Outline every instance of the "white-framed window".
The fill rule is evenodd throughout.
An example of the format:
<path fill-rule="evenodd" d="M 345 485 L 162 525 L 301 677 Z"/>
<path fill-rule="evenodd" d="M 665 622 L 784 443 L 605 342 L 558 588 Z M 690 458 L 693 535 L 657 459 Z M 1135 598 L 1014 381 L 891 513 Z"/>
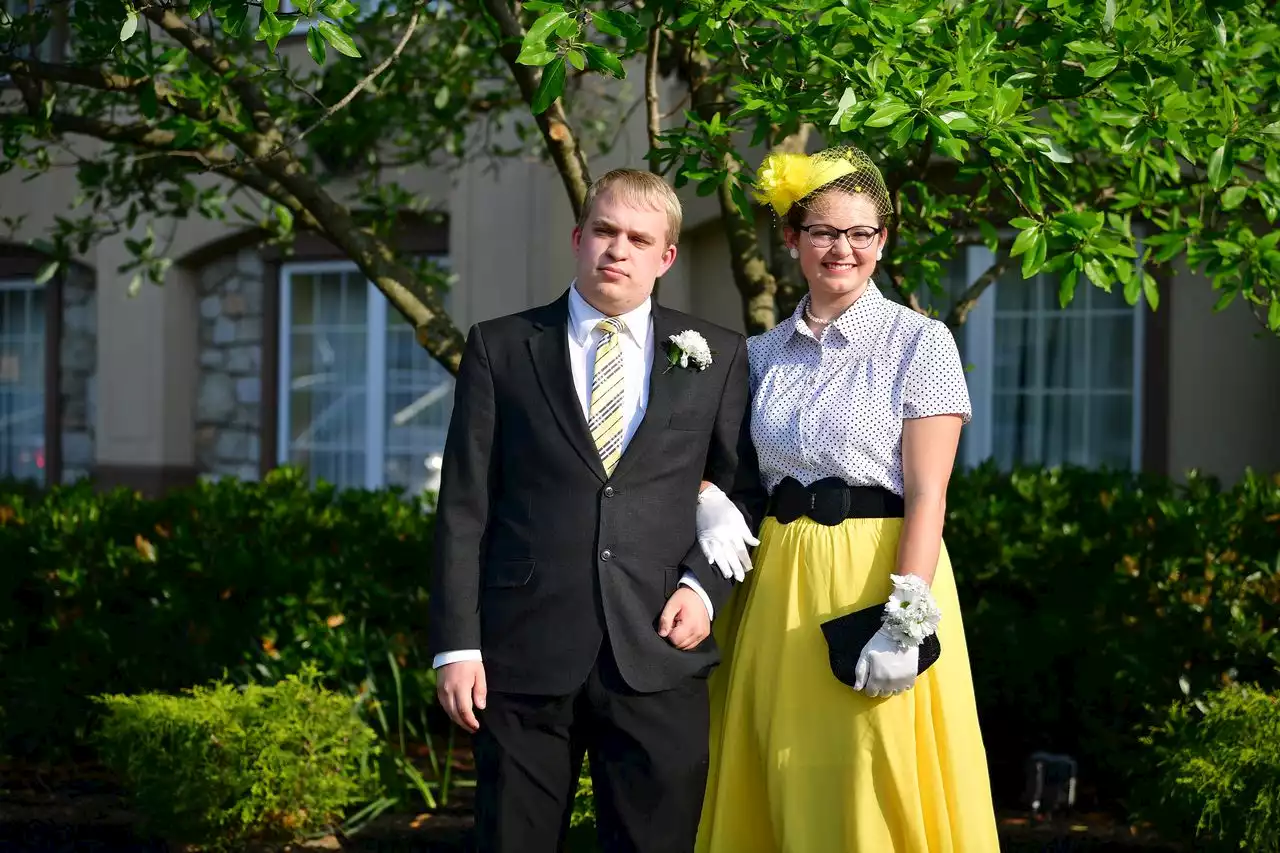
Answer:
<path fill-rule="evenodd" d="M 0 478 L 13 478 L 43 482 L 46 474 L 45 423 L 45 374 L 46 290 L 29 279 L 0 280 Z"/>
<path fill-rule="evenodd" d="M 1059 306 L 1057 278 L 1042 274 L 1025 281 L 1015 266 L 983 293 L 956 340 L 965 366 L 975 416 L 963 435 L 960 459 L 971 466 L 992 458 L 1002 467 L 1068 464 L 1138 470 L 1141 464 L 1144 303 L 1128 306 L 1118 284 L 1108 293 L 1081 278 L 1073 300 L 1065 309 Z M 970 247 L 962 264 L 953 265 L 953 277 L 963 269 L 966 285 L 988 269 L 993 258 L 987 249 Z"/>
<path fill-rule="evenodd" d="M 438 476 L 452 404 L 453 377 L 416 343 L 412 328 L 391 308 L 382 293 L 349 261 L 288 264 L 281 271 L 280 383 L 278 461 L 304 467 L 313 483 L 324 481 L 342 487 L 402 486 L 411 492 L 438 489 Z"/>

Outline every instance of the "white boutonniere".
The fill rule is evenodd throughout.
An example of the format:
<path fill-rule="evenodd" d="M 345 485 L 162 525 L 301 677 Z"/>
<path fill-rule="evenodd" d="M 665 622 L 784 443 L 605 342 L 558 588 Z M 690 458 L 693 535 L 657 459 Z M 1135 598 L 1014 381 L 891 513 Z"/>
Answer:
<path fill-rule="evenodd" d="M 704 337 L 694 330 L 685 330 L 676 335 L 669 336 L 667 351 L 669 365 L 666 372 L 677 366 L 687 369 L 691 367 L 699 371 L 703 371 L 712 364 L 713 353 Z"/>

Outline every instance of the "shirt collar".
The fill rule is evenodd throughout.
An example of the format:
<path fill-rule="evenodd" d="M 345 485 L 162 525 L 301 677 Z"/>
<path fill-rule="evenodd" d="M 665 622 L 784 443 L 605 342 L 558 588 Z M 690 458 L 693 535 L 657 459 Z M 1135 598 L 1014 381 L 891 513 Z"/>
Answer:
<path fill-rule="evenodd" d="M 606 319 L 605 315 L 589 304 L 578 291 L 575 280 L 570 287 L 568 303 L 570 332 L 579 345 L 585 346 L 599 322 Z M 624 331 L 636 344 L 643 347 L 649 335 L 652 306 L 651 298 L 647 298 L 640 306 L 616 318 L 623 323 Z"/>
<path fill-rule="evenodd" d="M 864 291 L 855 302 L 844 311 L 829 325 L 836 330 L 848 341 L 856 340 L 858 328 L 867 328 L 871 320 L 879 311 L 886 299 L 873 281 L 868 280 Z M 806 293 L 792 315 L 796 333 L 814 337 L 806 321 L 804 313 L 810 302 L 810 296 Z"/>

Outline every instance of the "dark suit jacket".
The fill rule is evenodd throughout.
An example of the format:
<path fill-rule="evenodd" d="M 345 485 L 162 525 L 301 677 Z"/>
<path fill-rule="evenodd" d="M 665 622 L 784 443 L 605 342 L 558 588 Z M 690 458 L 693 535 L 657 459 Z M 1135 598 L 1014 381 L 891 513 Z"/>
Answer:
<path fill-rule="evenodd" d="M 431 602 L 431 653 L 473 648 L 482 650 L 489 690 L 565 696 L 586 682 L 606 635 L 623 678 L 635 691 L 650 692 L 671 688 L 687 677 L 707 674 L 720 659 L 711 637 L 691 651 L 678 651 L 656 633 L 657 617 L 686 569 L 694 574 L 718 610 L 732 587 L 705 559 L 696 541 L 696 502 L 700 481 L 706 479 L 731 492 L 743 451 L 755 467 L 749 436 L 749 383 L 746 345 L 742 335 L 685 314 L 653 305 L 654 356 L 646 414 L 611 477 L 606 477 L 572 382 L 567 336 L 568 292 L 552 304 L 475 325 L 470 331 L 456 384 L 454 408 L 445 450 L 436 523 Z M 715 353 L 707 370 L 667 368 L 667 338 L 688 328 L 701 332 Z"/>

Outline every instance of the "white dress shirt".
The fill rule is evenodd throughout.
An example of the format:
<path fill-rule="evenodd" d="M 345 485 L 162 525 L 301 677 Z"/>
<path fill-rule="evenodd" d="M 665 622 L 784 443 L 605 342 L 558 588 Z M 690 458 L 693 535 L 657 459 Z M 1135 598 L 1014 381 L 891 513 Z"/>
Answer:
<path fill-rule="evenodd" d="M 622 406 L 624 429 L 622 447 L 623 453 L 643 420 L 647 408 L 650 377 L 652 369 L 654 348 L 651 301 L 647 298 L 644 303 L 631 311 L 616 318 L 622 321 L 624 328 L 620 335 L 624 377 L 624 393 Z M 570 288 L 568 301 L 569 319 L 567 327 L 570 367 L 575 388 L 585 418 L 589 419 L 591 382 L 597 348 L 605 334 L 595 327 L 607 317 L 593 307 L 578 293 L 575 282 Z M 470 649 L 439 653 L 433 660 L 433 669 L 456 662 L 482 660 L 481 650 Z M 714 609 L 708 595 L 692 573 L 685 572 L 679 583 L 690 588 L 702 599 L 710 618 L 714 616 Z"/>

